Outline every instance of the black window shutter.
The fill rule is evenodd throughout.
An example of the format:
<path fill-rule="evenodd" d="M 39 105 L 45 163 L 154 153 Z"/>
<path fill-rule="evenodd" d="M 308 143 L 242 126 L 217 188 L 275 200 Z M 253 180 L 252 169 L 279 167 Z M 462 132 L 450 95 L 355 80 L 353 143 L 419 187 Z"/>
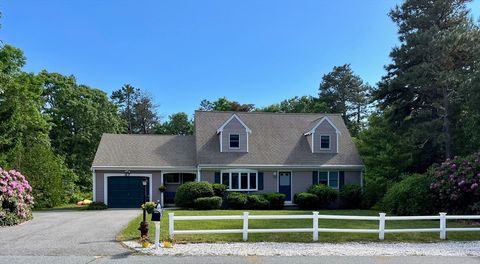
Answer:
<path fill-rule="evenodd" d="M 214 181 L 216 183 L 220 183 L 221 182 L 220 179 L 220 172 L 216 171 L 218 172 L 215 172 L 215 176 Z"/>
<path fill-rule="evenodd" d="M 258 190 L 263 190 L 264 188 L 264 173 L 262 172 L 258 172 Z"/>
<path fill-rule="evenodd" d="M 344 186 L 345 182 L 345 173 L 344 171 L 340 171 L 339 174 L 339 188 L 342 188 Z"/>
<path fill-rule="evenodd" d="M 312 185 L 318 184 L 318 171 L 313 171 L 312 174 Z"/>

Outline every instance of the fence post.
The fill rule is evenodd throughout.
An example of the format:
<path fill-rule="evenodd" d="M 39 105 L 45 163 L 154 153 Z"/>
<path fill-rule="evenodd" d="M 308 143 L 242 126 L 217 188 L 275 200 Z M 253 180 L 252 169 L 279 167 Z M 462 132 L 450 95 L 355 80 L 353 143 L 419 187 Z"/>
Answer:
<path fill-rule="evenodd" d="M 319 212 L 313 212 L 313 241 L 318 241 L 318 230 L 319 222 L 318 218 Z"/>
<path fill-rule="evenodd" d="M 159 248 L 160 232 L 160 221 L 156 221 L 154 222 L 155 224 L 155 248 L 157 249 Z"/>
<path fill-rule="evenodd" d="M 172 239 L 174 238 L 174 213 L 170 213 L 168 214 L 169 216 L 169 238 Z"/>
<path fill-rule="evenodd" d="M 384 240 L 385 232 L 385 218 L 386 214 L 384 213 L 379 213 L 379 238 L 380 240 Z"/>
<path fill-rule="evenodd" d="M 244 212 L 243 215 L 243 241 L 247 241 L 248 239 L 248 220 L 249 212 Z"/>
<path fill-rule="evenodd" d="M 446 213 L 439 213 L 440 215 L 440 238 L 441 240 L 445 240 L 446 238 Z"/>

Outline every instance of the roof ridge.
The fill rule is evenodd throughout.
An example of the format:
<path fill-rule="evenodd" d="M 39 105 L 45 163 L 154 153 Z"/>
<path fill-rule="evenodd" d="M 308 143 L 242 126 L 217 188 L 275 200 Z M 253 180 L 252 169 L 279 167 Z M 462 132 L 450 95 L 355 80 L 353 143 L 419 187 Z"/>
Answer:
<path fill-rule="evenodd" d="M 270 112 L 254 111 L 250 112 L 238 111 L 219 111 L 215 110 L 213 111 L 195 110 L 195 112 L 208 113 L 223 113 L 242 114 L 257 114 L 276 115 L 320 115 L 337 116 L 341 116 L 341 113 L 296 113 L 276 112 Z"/>
<path fill-rule="evenodd" d="M 133 134 L 115 133 L 103 133 L 103 135 L 108 135 L 125 136 L 153 136 L 162 137 L 160 136 L 167 137 L 192 137 L 195 135 L 175 135 L 157 134 Z"/>

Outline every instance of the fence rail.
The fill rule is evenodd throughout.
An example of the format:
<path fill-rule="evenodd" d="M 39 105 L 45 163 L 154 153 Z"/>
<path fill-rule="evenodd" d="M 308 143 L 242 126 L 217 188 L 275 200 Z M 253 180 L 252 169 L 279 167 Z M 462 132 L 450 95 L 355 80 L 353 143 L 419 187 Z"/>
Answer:
<path fill-rule="evenodd" d="M 243 234 L 243 240 L 247 242 L 249 233 L 312 233 L 312 237 L 313 241 L 318 241 L 318 235 L 323 232 L 346 233 L 377 233 L 380 240 L 384 240 L 385 233 L 402 233 L 439 232 L 440 239 L 446 239 L 447 232 L 469 232 L 480 231 L 480 228 L 447 228 L 447 220 L 480 220 L 480 215 L 448 215 L 445 213 L 439 213 L 439 215 L 425 216 L 388 216 L 384 213 L 379 213 L 379 216 L 360 216 L 338 215 L 319 215 L 319 212 L 312 212 L 312 215 L 250 215 L 249 212 L 244 212 L 243 215 L 204 216 L 175 216 L 174 213 L 169 213 L 169 236 L 172 240 L 176 234 L 198 234 L 227 233 L 236 233 Z M 198 230 L 175 230 L 174 225 L 176 221 L 185 221 L 188 220 L 243 220 L 243 229 L 220 229 Z M 267 220 L 274 219 L 312 219 L 312 228 L 308 228 L 254 229 L 249 229 L 249 220 L 256 220 L 261 219 Z M 326 219 L 331 220 L 348 220 L 371 221 L 378 221 L 378 228 L 374 229 L 329 228 L 319 228 L 321 221 Z M 386 229 L 385 225 L 387 221 L 415 221 L 418 220 L 439 220 L 439 228 Z"/>

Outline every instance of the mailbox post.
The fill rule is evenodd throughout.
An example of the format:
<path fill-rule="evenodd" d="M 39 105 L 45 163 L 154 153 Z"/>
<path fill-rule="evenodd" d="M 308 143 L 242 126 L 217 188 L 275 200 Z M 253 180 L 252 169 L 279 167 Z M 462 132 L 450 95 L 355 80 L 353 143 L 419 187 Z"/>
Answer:
<path fill-rule="evenodd" d="M 154 222 L 155 226 L 155 247 L 157 250 L 159 246 L 160 234 L 160 223 L 163 213 L 163 209 L 162 209 L 160 201 L 157 201 L 156 205 L 153 212 L 152 211 L 152 216 L 151 220 Z"/>

